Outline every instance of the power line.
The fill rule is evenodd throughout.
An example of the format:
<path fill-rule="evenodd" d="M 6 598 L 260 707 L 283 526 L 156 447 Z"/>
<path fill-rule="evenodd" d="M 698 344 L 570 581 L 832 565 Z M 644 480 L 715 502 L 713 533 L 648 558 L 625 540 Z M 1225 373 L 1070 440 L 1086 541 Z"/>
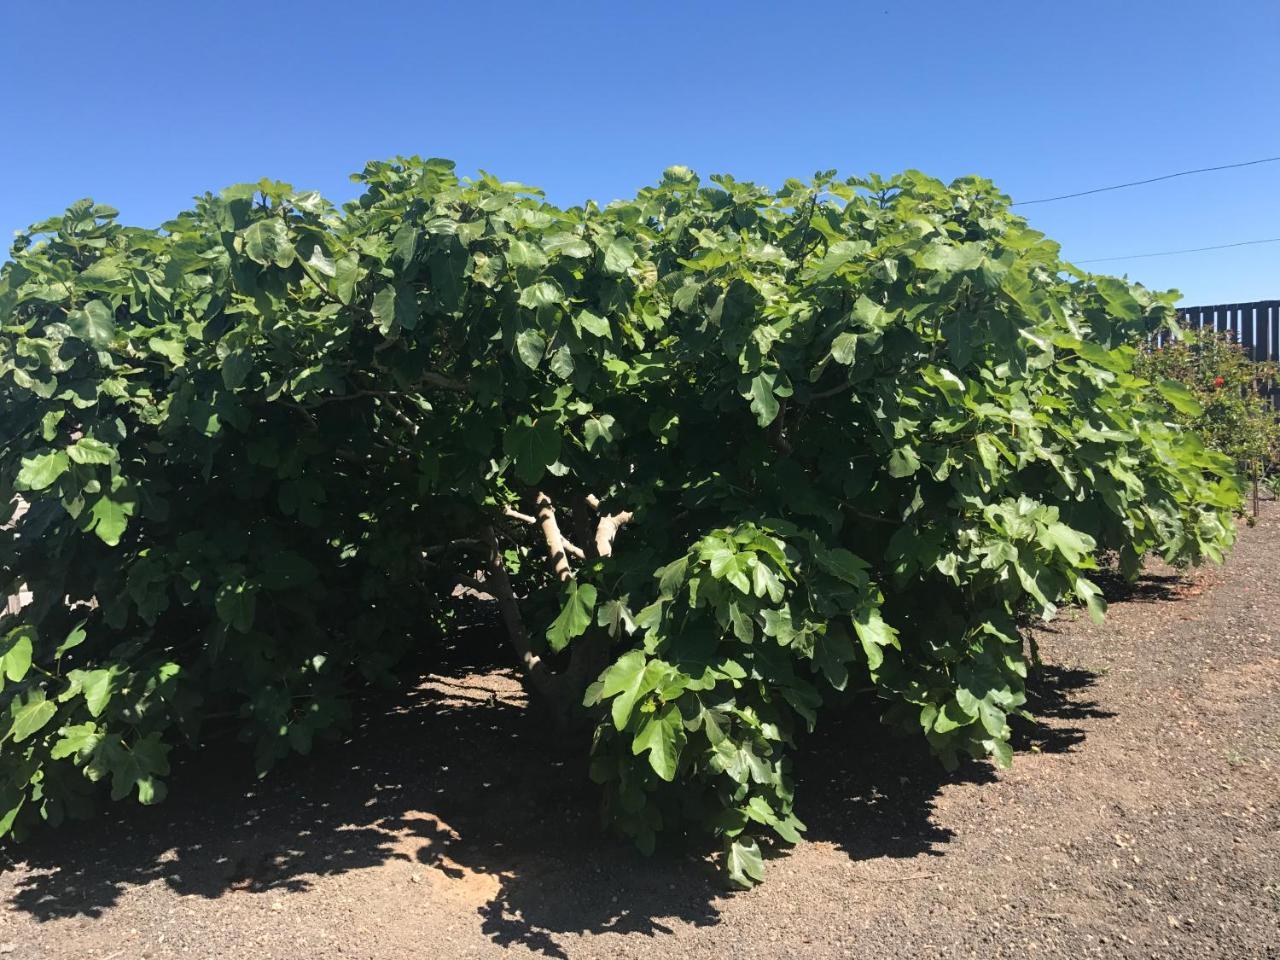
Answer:
<path fill-rule="evenodd" d="M 1188 170 L 1161 176 L 1051 197 L 1013 202 L 1010 206 L 1037 204 L 1091 195 L 1136 186 L 1144 185 L 1190 175 L 1244 167 L 1280 161 L 1280 155 L 1243 162 Z"/>
<path fill-rule="evenodd" d="M 1246 246 L 1280 242 L 1280 237 L 1264 239 L 1244 241 L 1197 248 L 1191 248 L 1150 253 L 1078 260 L 1070 261 L 1078 264 L 1157 257 L 1215 250 Z"/>

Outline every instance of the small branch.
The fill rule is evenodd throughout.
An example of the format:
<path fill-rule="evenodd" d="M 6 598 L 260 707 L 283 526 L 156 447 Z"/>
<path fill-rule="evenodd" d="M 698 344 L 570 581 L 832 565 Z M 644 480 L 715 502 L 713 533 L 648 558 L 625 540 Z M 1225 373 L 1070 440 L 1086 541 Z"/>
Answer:
<path fill-rule="evenodd" d="M 449 542 L 429 547 L 426 551 L 427 556 L 437 555 L 452 549 L 469 547 L 472 548 L 485 547 L 485 542 L 479 539 L 473 538 L 460 538 Z"/>
<path fill-rule="evenodd" d="M 504 508 L 503 512 L 504 516 L 514 519 L 527 524 L 537 524 L 537 518 L 517 511 L 513 508 L 508 506 Z"/>
<path fill-rule="evenodd" d="M 491 586 L 487 585 L 483 582 L 471 576 L 464 574 L 457 574 L 456 579 L 457 583 L 467 588 L 477 594 L 486 595 L 491 595 Z"/>
<path fill-rule="evenodd" d="M 770 430 L 768 442 L 771 447 L 784 456 L 788 456 L 793 452 L 792 447 L 785 434 L 785 422 L 788 406 L 788 401 L 784 397 L 779 404 L 779 409 Z"/>
<path fill-rule="evenodd" d="M 811 402 L 833 396 L 846 391 L 854 387 L 855 383 L 846 381 L 838 386 L 822 391 L 811 393 L 805 402 Z"/>
<path fill-rule="evenodd" d="M 856 510 L 850 510 L 849 512 L 858 517 L 874 522 L 896 526 L 902 526 L 901 521 L 897 521 L 884 517 Z"/>
<path fill-rule="evenodd" d="M 293 405 L 311 419 L 308 408 L 312 409 L 332 403 L 351 401 L 370 397 L 380 399 L 395 416 L 416 434 L 419 426 L 391 401 L 400 398 L 407 398 L 411 396 L 400 391 L 360 388 L 347 393 L 310 398 L 306 407 L 295 401 L 286 401 Z M 445 382 L 455 384 L 448 389 L 467 390 L 466 386 L 450 380 L 439 378 Z M 431 378 L 437 375 L 427 375 L 422 381 L 428 383 L 437 383 Z"/>
<path fill-rule="evenodd" d="M 540 522 L 538 518 L 520 512 L 509 506 L 503 509 L 503 515 L 527 524 L 536 524 Z M 565 552 L 579 559 L 587 559 L 583 550 L 561 536 L 561 542 Z"/>
<path fill-rule="evenodd" d="M 470 388 L 467 383 L 453 379 L 432 371 L 427 371 L 422 375 L 421 382 L 443 389 L 464 393 L 470 392 Z"/>
<path fill-rule="evenodd" d="M 393 416 L 408 428 L 413 435 L 417 435 L 419 428 L 417 423 L 416 423 L 387 397 L 383 397 L 382 401 L 386 408 L 391 412 Z"/>
<path fill-rule="evenodd" d="M 344 304 L 339 298 L 330 291 L 327 284 L 321 281 L 315 273 L 311 270 L 308 262 L 303 260 L 299 257 L 296 261 L 301 267 L 304 273 L 329 301 L 345 309 L 349 308 L 349 304 Z"/>
<path fill-rule="evenodd" d="M 349 393 L 333 394 L 314 398 L 309 401 L 310 407 L 314 408 L 336 402 L 341 402 L 359 399 L 366 397 L 385 397 L 393 395 L 389 391 L 358 389 Z"/>
<path fill-rule="evenodd" d="M 907 875 L 898 877 L 878 878 L 869 882 L 880 883 L 891 882 L 889 883 L 911 881 L 929 879 L 933 878 L 935 875 L 931 873 L 919 873 L 917 874 Z"/>
<path fill-rule="evenodd" d="M 307 408 L 297 402 L 289 400 L 284 400 L 286 405 L 300 413 L 307 421 L 310 432 L 318 432 L 319 428 L 316 419 Z"/>

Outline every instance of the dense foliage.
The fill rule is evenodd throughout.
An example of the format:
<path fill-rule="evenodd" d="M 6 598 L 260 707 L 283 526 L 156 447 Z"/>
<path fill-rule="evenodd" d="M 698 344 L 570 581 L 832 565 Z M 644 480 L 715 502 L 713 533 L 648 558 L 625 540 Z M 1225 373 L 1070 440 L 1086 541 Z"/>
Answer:
<path fill-rule="evenodd" d="M 1280 421 L 1266 391 L 1277 382 L 1280 371 L 1274 363 L 1253 361 L 1232 333 L 1209 330 L 1187 330 L 1182 337 L 1158 345 L 1149 345 L 1140 353 L 1137 369 L 1140 375 L 1154 379 L 1172 379 L 1182 384 L 1197 400 L 1199 411 L 1183 412 L 1171 407 L 1170 416 L 1202 437 L 1210 447 L 1230 457 L 1246 476 L 1256 477 L 1273 469 L 1280 454 Z"/>
<path fill-rule="evenodd" d="M 632 201 L 559 210 L 520 184 L 457 179 L 449 162 L 410 159 L 367 166 L 359 199 L 340 208 L 274 181 L 229 188 L 153 231 L 120 226 L 113 210 L 85 201 L 19 237 L 0 275 L 0 500 L 31 506 L 3 531 L 0 562 L 9 591 L 24 582 L 35 597 L 1 632 L 0 833 L 88 811 L 97 792 L 159 800 L 171 750 L 195 748 L 209 723 L 234 721 L 262 769 L 342 723 L 353 688 L 386 682 L 409 646 L 432 648 L 460 584 L 494 601 L 527 682 L 574 729 L 575 717 L 595 724 L 590 767 L 612 822 L 649 849 L 660 832 L 722 837 L 730 877 L 745 885 L 762 876 L 759 839 L 798 837 L 787 756 L 797 737 L 848 698 L 873 698 L 888 722 L 924 736 L 945 763 L 966 755 L 1010 761 L 1009 719 L 1022 705 L 1027 658 L 1018 618 L 1079 601 L 1100 618 L 1105 605 L 1089 577 L 1095 551 L 1114 551 L 1131 574 L 1148 550 L 1183 564 L 1221 556 L 1239 493 L 1229 462 L 1165 415 L 1197 409 L 1184 387 L 1135 376 L 1136 342 L 1173 319 L 1172 297 L 1074 270 L 980 178 L 944 185 L 923 175 L 788 183 L 779 191 L 674 167 Z"/>

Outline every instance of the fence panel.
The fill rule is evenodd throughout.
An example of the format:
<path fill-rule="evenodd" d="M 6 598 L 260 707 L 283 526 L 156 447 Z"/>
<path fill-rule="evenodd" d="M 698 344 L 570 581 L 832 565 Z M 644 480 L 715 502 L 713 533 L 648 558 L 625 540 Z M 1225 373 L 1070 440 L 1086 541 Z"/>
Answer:
<path fill-rule="evenodd" d="M 1253 361 L 1280 361 L 1280 301 L 1271 300 L 1246 303 L 1178 307 L 1180 323 L 1189 328 L 1229 332 L 1245 349 Z M 1163 344 L 1163 334 L 1157 342 Z"/>

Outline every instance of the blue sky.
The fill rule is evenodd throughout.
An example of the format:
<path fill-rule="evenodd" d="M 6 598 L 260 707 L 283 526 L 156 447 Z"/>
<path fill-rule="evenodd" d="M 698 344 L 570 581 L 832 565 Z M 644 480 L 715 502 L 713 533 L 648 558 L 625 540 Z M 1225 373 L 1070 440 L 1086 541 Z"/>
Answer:
<path fill-rule="evenodd" d="M 0 73 L 5 79 L 0 146 L 0 227 L 6 234 L 86 196 L 116 205 L 128 222 L 156 226 L 203 190 L 269 175 L 344 200 L 354 192 L 346 176 L 368 160 L 406 153 L 451 157 L 465 173 L 479 168 L 542 187 L 560 204 L 628 196 L 674 162 L 772 184 L 833 166 L 847 175 L 917 168 L 944 179 L 972 172 L 990 177 L 1016 198 L 1031 199 L 1191 168 L 1280 155 L 1280 4 L 1276 0 L 1056 2 L 1044 0 L 879 0 L 875 2 L 477 3 L 227 0 L 212 3 L 44 0 L 0 5 Z M 1075 260 L 1280 236 L 1280 162 L 1024 209 Z M 1178 287 L 1192 304 L 1280 298 L 1280 244 L 1095 265 L 1158 287 Z"/>

